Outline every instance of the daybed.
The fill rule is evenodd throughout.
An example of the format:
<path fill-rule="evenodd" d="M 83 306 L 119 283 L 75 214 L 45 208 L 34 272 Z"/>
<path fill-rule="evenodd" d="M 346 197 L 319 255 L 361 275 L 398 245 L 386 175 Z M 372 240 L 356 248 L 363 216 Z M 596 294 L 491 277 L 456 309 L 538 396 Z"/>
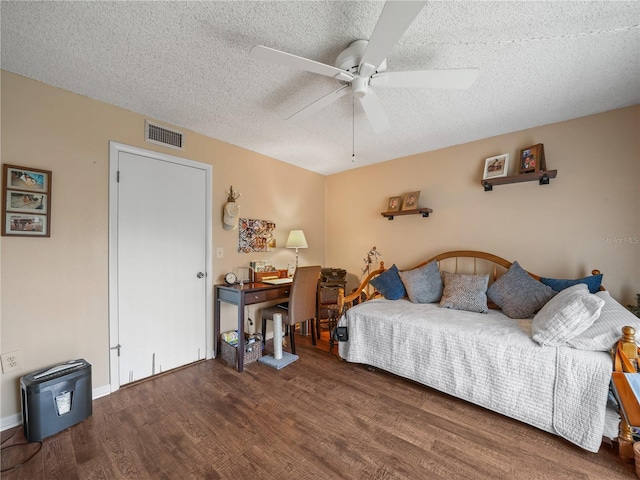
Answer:
<path fill-rule="evenodd" d="M 342 313 L 338 326 L 347 328 L 348 340 L 339 342 L 339 354 L 344 360 L 369 365 L 412 380 L 555 434 L 591 452 L 597 452 L 604 437 L 617 437 L 618 414 L 608 406 L 612 361 L 610 350 L 618 339 L 623 326 L 630 325 L 640 331 L 640 321 L 617 302 L 600 285 L 602 277 L 596 270 L 591 276 L 576 280 L 548 279 L 527 272 L 517 263 L 483 252 L 455 251 L 437 255 L 411 270 L 379 269 L 371 273 L 352 294 L 338 298 Z"/>

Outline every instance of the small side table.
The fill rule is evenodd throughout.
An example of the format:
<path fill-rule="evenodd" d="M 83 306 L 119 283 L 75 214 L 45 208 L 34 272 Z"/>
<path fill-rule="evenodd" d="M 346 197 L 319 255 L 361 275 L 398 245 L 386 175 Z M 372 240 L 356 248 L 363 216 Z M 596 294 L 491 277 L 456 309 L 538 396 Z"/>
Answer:
<path fill-rule="evenodd" d="M 339 290 L 344 289 L 346 285 L 346 281 L 326 281 L 328 282 L 319 281 L 317 293 L 316 326 L 316 333 L 319 340 L 321 333 L 320 325 L 322 320 L 326 320 L 328 325 L 330 334 L 336 325 L 338 320 L 338 307 L 337 305 Z"/>

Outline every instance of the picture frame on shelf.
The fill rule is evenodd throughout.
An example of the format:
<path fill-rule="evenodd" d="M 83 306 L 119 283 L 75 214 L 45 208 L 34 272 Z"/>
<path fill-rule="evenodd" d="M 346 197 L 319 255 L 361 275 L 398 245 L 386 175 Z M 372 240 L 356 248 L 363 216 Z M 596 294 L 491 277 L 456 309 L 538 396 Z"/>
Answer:
<path fill-rule="evenodd" d="M 50 215 L 51 209 L 51 193 L 52 171 L 6 164 L 3 165 L 2 236 L 9 236 L 50 237 L 51 223 Z"/>
<path fill-rule="evenodd" d="M 544 153 L 544 148 L 543 144 L 537 144 L 525 148 L 520 151 L 519 167 L 518 174 L 537 172 L 546 170 L 546 167 Z"/>
<path fill-rule="evenodd" d="M 394 196 L 389 198 L 388 203 L 387 211 L 391 212 L 395 212 L 400 211 L 402 201 L 402 197 L 400 196 Z"/>
<path fill-rule="evenodd" d="M 401 210 L 404 211 L 410 210 L 414 210 L 418 208 L 418 204 L 420 193 L 420 191 L 416 191 L 412 192 L 404 193 L 403 200 Z"/>
<path fill-rule="evenodd" d="M 485 160 L 485 164 L 483 176 L 483 180 L 494 178 L 504 177 L 508 175 L 509 157 L 509 153 L 500 155 L 488 158 Z"/>

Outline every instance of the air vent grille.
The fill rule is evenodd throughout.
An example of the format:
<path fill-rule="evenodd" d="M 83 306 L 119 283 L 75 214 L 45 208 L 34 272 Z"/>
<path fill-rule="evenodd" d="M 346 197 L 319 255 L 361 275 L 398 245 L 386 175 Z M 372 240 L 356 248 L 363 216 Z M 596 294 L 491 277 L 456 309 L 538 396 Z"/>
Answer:
<path fill-rule="evenodd" d="M 174 149 L 183 150 L 184 146 L 184 137 L 183 133 L 165 128 L 145 120 L 145 140 L 149 142 L 165 146 Z"/>

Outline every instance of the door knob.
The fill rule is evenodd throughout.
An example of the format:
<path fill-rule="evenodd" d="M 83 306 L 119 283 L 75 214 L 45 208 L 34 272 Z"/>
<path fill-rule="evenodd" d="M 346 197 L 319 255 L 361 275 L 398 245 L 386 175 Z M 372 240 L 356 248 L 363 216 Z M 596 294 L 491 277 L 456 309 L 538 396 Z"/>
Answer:
<path fill-rule="evenodd" d="M 197 274 L 197 278 L 202 278 L 206 276 L 206 273 L 202 272 L 198 272 Z"/>

